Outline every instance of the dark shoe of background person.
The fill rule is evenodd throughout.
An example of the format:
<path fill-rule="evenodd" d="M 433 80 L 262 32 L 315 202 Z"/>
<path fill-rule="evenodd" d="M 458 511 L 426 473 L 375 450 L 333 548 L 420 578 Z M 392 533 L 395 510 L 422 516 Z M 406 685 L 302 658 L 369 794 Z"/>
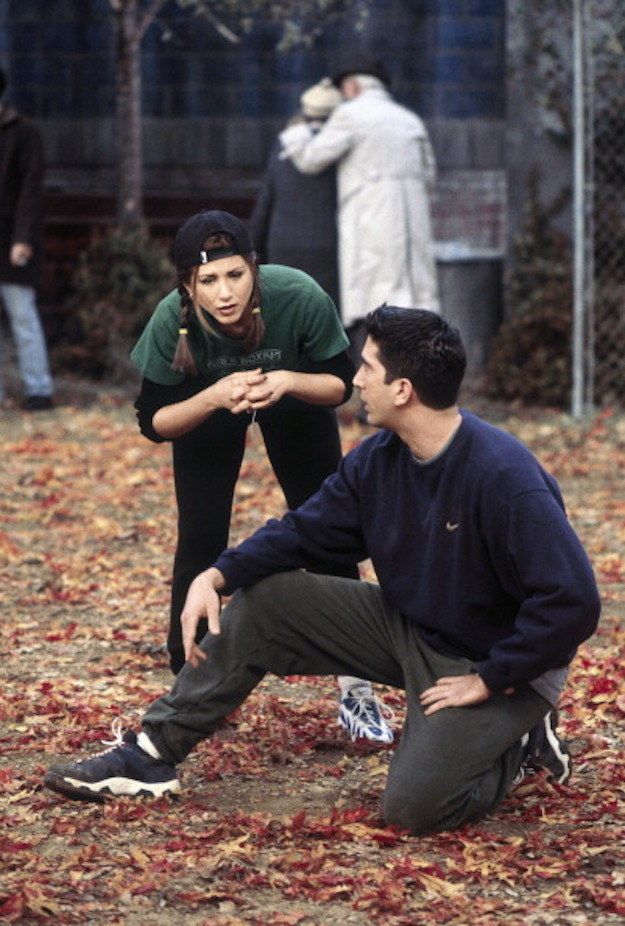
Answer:
<path fill-rule="evenodd" d="M 22 409 L 29 412 L 42 411 L 53 408 L 53 401 L 51 396 L 43 395 L 32 395 L 23 400 Z"/>

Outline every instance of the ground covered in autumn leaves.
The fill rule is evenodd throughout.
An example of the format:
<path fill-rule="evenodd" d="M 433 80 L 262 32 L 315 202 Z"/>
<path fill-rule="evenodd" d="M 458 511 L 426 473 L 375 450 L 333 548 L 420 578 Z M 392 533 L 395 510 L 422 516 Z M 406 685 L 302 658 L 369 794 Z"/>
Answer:
<path fill-rule="evenodd" d="M 192 924 L 279 926 L 466 924 L 617 924 L 625 914 L 623 787 L 625 556 L 625 416 L 605 413 L 580 426 L 555 413 L 524 413 L 488 408 L 484 414 L 524 439 L 561 482 L 571 518 L 593 560 L 605 602 L 601 631 L 578 655 L 562 707 L 562 724 L 577 760 L 570 786 L 552 786 L 538 775 L 517 789 L 493 816 L 477 826 L 418 840 L 384 827 L 377 810 L 390 750 L 349 746 L 336 725 L 336 696 L 332 679 L 266 679 L 224 731 L 200 747 L 183 769 L 184 791 L 178 800 L 120 801 L 103 806 L 71 803 L 40 788 L 43 770 L 56 759 L 95 748 L 117 716 L 134 726 L 143 708 L 170 683 L 165 658 L 158 648 L 164 637 L 175 520 L 168 447 L 150 445 L 137 434 L 128 401 L 109 392 L 90 405 L 65 405 L 37 417 L 2 411 L 0 564 L 3 617 L 0 633 L 0 919 L 18 923 Z M 260 446 L 249 446 L 237 492 L 232 538 L 235 542 L 283 506 Z M 346 449 L 359 441 L 367 430 L 352 422 L 342 426 Z M 401 723 L 402 694 L 388 689 L 383 695 Z"/>

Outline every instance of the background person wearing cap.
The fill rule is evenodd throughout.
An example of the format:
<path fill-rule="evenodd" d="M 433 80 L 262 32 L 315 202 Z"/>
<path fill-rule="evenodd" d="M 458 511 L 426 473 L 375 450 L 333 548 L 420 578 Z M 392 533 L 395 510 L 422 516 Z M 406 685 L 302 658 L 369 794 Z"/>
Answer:
<path fill-rule="evenodd" d="M 332 300 L 311 277 L 301 271 L 278 265 L 258 266 L 249 232 L 240 219 L 223 211 L 206 211 L 190 217 L 177 232 L 173 249 L 179 286 L 160 302 L 133 351 L 132 358 L 144 378 L 136 406 L 141 433 L 155 442 L 171 440 L 178 514 L 178 541 L 174 564 L 168 648 L 173 672 L 177 673 L 185 663 L 180 617 L 191 581 L 217 559 L 227 545 L 234 489 L 244 452 L 246 429 L 253 415 L 259 424 L 272 466 L 290 509 L 295 509 L 316 492 L 326 477 L 335 472 L 342 456 L 335 408 L 349 398 L 354 369 L 346 353 L 348 343 Z M 342 684 L 340 719 L 350 734 L 390 742 L 393 736 L 380 713 L 381 708 L 368 682 L 347 677 Z M 308 561 L 311 571 L 358 579 L 358 570 L 351 564 L 321 557 Z M 207 624 L 200 624 L 198 640 L 206 634 Z"/>
<path fill-rule="evenodd" d="M 310 274 L 331 297 L 339 309 L 338 286 L 336 215 L 336 174 L 334 165 L 313 176 L 307 176 L 298 171 L 289 160 L 281 158 L 282 146 L 278 140 L 270 153 L 267 168 L 248 224 L 261 262 L 276 263 L 298 268 Z M 341 95 L 327 77 L 300 95 L 301 110 L 289 124 L 305 123 L 312 132 L 317 132 L 341 100 Z"/>
<path fill-rule="evenodd" d="M 435 159 L 425 126 L 418 116 L 394 101 L 389 92 L 390 79 L 384 66 L 377 58 L 353 58 L 337 71 L 333 79 L 344 99 L 316 135 L 305 125 L 290 126 L 280 134 L 285 156 L 304 174 L 316 174 L 337 163 L 339 280 L 342 318 L 348 330 L 356 326 L 350 337 L 358 348 L 360 322 L 371 309 L 384 302 L 439 311 L 438 290 L 432 244 L 429 198 L 435 179 Z"/>
<path fill-rule="evenodd" d="M 53 388 L 45 340 L 37 308 L 35 290 L 38 283 L 42 256 L 41 228 L 42 224 L 42 203 L 43 159 L 41 139 L 38 130 L 13 109 L 2 102 L 0 109 L 0 294 L 8 315 L 17 351 L 17 358 L 25 393 L 23 408 L 27 411 L 37 411 L 51 408 Z M 7 77 L 0 67 L 0 98 L 4 93 Z"/>

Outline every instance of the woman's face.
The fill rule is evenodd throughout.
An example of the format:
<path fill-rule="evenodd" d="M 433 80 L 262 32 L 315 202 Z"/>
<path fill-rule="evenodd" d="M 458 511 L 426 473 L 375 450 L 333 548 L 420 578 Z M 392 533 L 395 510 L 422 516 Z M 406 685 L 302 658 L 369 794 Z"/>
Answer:
<path fill-rule="evenodd" d="M 194 287 L 193 282 L 186 287 L 192 298 L 220 325 L 225 327 L 239 323 L 251 297 L 254 281 L 252 269 L 240 254 L 227 257 L 219 258 L 197 268 Z"/>

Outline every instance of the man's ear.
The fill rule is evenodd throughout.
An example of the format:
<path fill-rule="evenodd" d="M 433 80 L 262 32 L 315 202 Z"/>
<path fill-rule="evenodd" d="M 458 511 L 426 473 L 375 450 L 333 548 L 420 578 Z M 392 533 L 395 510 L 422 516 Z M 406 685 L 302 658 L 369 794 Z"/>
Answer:
<path fill-rule="evenodd" d="M 410 381 L 406 378 L 402 378 L 395 381 L 395 406 L 400 407 L 405 406 L 411 399 L 414 394 L 414 389 Z"/>

